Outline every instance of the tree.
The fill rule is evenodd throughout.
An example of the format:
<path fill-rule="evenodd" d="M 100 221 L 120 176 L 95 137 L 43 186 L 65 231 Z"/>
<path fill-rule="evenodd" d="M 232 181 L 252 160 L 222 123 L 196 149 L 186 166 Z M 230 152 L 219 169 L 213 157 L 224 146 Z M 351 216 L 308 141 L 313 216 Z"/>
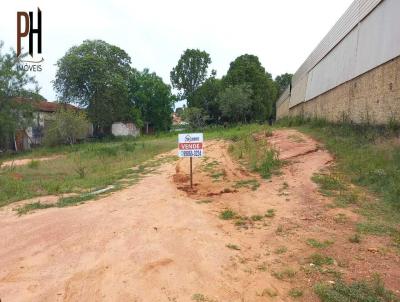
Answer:
<path fill-rule="evenodd" d="M 134 70 L 131 74 L 129 84 L 129 93 L 132 106 L 133 106 L 139 110 L 141 118 L 144 122 L 151 124 L 157 131 L 167 130 L 171 127 L 172 121 L 173 106 L 175 101 L 175 96 L 172 94 L 170 86 L 164 83 L 162 79 L 154 73 L 150 73 L 148 69 L 143 70 L 145 71 L 139 72 Z"/>
<path fill-rule="evenodd" d="M 17 68 L 20 59 L 26 56 L 26 54 L 19 57 L 17 57 L 15 51 L 11 49 L 10 52 L 3 54 L 2 50 L 4 45 L 5 44 L 0 40 L 0 148 L 8 148 L 10 140 L 18 129 L 24 129 L 29 126 L 32 121 L 33 111 L 32 102 L 20 102 L 15 100 L 15 98 L 28 93 L 35 93 L 26 86 L 36 84 L 34 77 L 28 76 L 27 72 L 22 69 Z M 36 85 L 36 94 L 39 90 Z"/>
<path fill-rule="evenodd" d="M 224 91 L 219 94 L 218 98 L 222 115 L 225 120 L 232 122 L 242 122 L 246 123 L 249 116 L 251 112 L 251 107 L 253 102 L 251 98 L 253 93 L 247 84 L 239 84 L 241 85 L 231 86 L 227 87 Z"/>
<path fill-rule="evenodd" d="M 222 84 L 221 80 L 214 77 L 210 77 L 194 92 L 188 100 L 189 106 L 197 107 L 202 109 L 209 118 L 209 122 L 217 123 L 221 115 L 218 99 L 218 95 L 221 91 Z"/>
<path fill-rule="evenodd" d="M 291 84 L 291 80 L 293 75 L 288 73 L 283 73 L 285 74 L 280 75 L 275 78 L 275 82 L 277 86 L 279 95 L 284 92 L 287 87 Z"/>
<path fill-rule="evenodd" d="M 77 104 L 87 109 L 88 115 L 95 127 L 100 132 L 108 132 L 113 122 L 128 120 L 130 119 L 131 109 L 128 92 L 128 82 L 131 69 L 130 67 L 131 59 L 125 51 L 116 46 L 107 43 L 101 40 L 86 40 L 81 45 L 70 48 L 64 56 L 56 64 L 58 68 L 54 85 L 55 90 L 64 101 Z"/>
<path fill-rule="evenodd" d="M 207 52 L 196 49 L 187 49 L 181 56 L 176 67 L 173 68 L 170 74 L 170 78 L 173 88 L 177 89 L 180 91 L 179 95 L 180 99 L 188 99 L 194 92 L 206 79 L 208 75 L 208 67 L 211 62 L 210 56 Z"/>
<path fill-rule="evenodd" d="M 188 107 L 184 109 L 183 114 L 183 119 L 189 124 L 190 128 L 195 129 L 199 129 L 203 128 L 206 124 L 207 117 L 205 111 L 200 108 L 192 107 Z"/>
<path fill-rule="evenodd" d="M 90 123 L 87 119 L 86 115 L 82 110 L 66 109 L 62 108 L 55 113 L 54 119 L 46 130 L 44 138 L 45 144 L 54 146 L 60 144 L 67 144 L 74 145 L 78 140 L 86 138 L 86 137 L 89 132 Z"/>
<path fill-rule="evenodd" d="M 223 79 L 224 87 L 234 86 L 242 84 L 247 84 L 252 91 L 251 100 L 252 100 L 251 109 L 246 119 L 248 122 L 253 121 L 264 121 L 270 117 L 272 110 L 272 105 L 275 101 L 277 96 L 277 90 L 271 76 L 264 68 L 259 61 L 258 57 L 253 55 L 245 54 L 235 59 L 231 64 L 226 76 Z"/>

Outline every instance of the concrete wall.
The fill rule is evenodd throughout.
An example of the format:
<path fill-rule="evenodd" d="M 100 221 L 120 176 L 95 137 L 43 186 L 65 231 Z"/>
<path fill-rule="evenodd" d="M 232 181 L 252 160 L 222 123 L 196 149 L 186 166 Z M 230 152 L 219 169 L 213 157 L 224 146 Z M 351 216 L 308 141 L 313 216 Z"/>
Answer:
<path fill-rule="evenodd" d="M 140 129 L 137 128 L 135 124 L 131 123 L 114 123 L 113 122 L 111 131 L 114 136 L 132 136 L 136 137 L 136 136 L 140 135 Z"/>
<path fill-rule="evenodd" d="M 306 117 L 317 117 L 336 122 L 345 120 L 360 123 L 368 122 L 378 124 L 384 124 L 393 119 L 400 121 L 400 57 L 399 57 L 335 88 L 315 98 L 300 104 L 290 109 L 290 115 L 303 115 Z M 284 108 L 277 111 L 284 113 Z M 280 118 L 285 115 L 279 115 Z"/>

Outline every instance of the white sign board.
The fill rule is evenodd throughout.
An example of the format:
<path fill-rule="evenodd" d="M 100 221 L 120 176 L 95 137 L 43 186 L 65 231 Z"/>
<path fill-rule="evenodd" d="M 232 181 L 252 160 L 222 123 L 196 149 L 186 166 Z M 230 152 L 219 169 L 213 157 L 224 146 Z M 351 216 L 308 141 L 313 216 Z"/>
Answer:
<path fill-rule="evenodd" d="M 178 143 L 179 147 L 178 156 L 181 157 L 202 157 L 204 152 L 203 149 L 203 133 L 189 133 L 185 134 L 178 134 Z"/>

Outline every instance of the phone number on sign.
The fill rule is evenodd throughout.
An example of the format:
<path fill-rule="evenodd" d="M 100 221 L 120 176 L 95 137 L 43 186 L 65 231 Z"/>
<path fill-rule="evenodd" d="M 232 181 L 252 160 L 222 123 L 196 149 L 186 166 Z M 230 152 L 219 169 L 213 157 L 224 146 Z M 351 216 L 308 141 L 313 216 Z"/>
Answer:
<path fill-rule="evenodd" d="M 180 156 L 183 157 L 201 157 L 203 152 L 201 151 L 203 150 L 180 150 Z"/>

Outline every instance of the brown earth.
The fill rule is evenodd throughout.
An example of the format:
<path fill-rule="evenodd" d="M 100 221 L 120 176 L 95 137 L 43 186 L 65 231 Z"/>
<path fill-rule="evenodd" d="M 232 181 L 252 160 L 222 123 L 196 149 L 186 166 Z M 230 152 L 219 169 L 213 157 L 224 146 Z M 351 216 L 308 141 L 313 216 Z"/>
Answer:
<path fill-rule="evenodd" d="M 293 130 L 279 130 L 268 139 L 280 152 L 280 156 L 288 161 L 281 174 L 269 180 L 263 180 L 249 172 L 232 160 L 228 153 L 228 143 L 223 141 L 207 142 L 205 159 L 194 159 L 194 189 L 188 185 L 188 158 L 162 165 L 156 174 L 149 175 L 139 183 L 98 200 L 74 207 L 42 210 L 19 217 L 10 210 L 0 211 L 0 299 L 5 302 L 16 301 L 141 301 L 292 301 L 288 290 L 299 287 L 305 293 L 298 301 L 319 301 L 311 289 L 316 281 L 333 281 L 332 271 L 340 273 L 348 281 L 371 276 L 374 271 L 380 273 L 389 288 L 400 293 L 400 260 L 398 255 L 389 248 L 389 240 L 384 237 L 365 236 L 360 244 L 352 244 L 347 239 L 354 233 L 355 225 L 361 218 L 350 209 L 332 209 L 326 206 L 331 202 L 327 197 L 321 196 L 310 176 L 332 163 L 332 156 L 313 140 Z M 275 209 L 275 216 L 254 221 L 250 218 L 243 218 L 237 227 L 232 220 L 219 219 L 220 212 L 228 208 L 243 216 L 264 215 L 268 209 Z M 328 255 L 335 259 L 334 264 L 317 271 L 307 258 L 314 253 Z M 322 250 L 311 247 L 305 243 L 308 238 L 333 241 L 332 245 Z M 260 183 L 260 188 L 253 188 L 237 181 L 250 180 L 249 184 Z M 279 273 L 291 268 L 295 275 L 291 277 Z M 339 223 L 336 218 L 340 212 L 349 218 Z M 237 246 L 240 250 L 229 248 Z"/>
<path fill-rule="evenodd" d="M 32 160 L 39 161 L 44 161 L 51 160 L 60 159 L 61 155 L 56 155 L 54 156 L 38 158 L 30 159 L 32 158 L 11 160 L 3 162 L 0 166 L 2 168 L 16 166 L 20 166 L 29 164 Z"/>

